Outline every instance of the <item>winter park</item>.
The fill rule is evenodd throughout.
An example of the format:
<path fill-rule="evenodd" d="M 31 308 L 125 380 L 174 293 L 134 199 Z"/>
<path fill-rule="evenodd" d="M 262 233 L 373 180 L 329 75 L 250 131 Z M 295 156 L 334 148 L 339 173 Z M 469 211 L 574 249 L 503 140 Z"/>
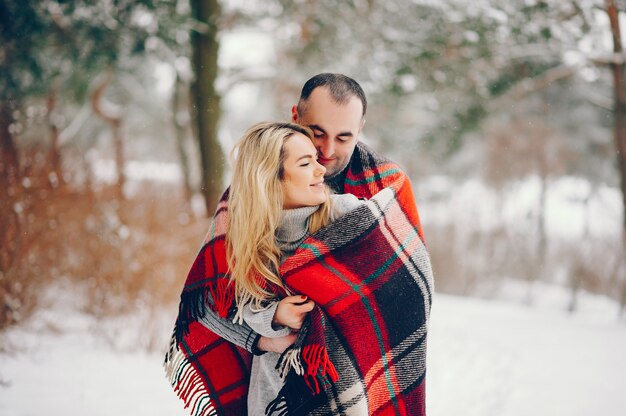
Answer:
<path fill-rule="evenodd" d="M 73 415 L 403 415 L 420 416 L 623 415 L 626 407 L 626 133 L 626 2 L 622 0 L 439 0 L 344 1 L 218 0 L 0 1 L 0 416 Z"/>

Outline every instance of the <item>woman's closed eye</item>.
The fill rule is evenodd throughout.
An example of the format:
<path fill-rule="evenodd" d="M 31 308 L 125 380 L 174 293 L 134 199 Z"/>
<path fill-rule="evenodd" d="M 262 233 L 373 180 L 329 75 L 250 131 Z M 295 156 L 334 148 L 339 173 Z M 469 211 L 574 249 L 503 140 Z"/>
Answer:
<path fill-rule="evenodd" d="M 314 158 L 316 161 L 318 157 L 318 153 L 316 153 L 313 157 L 309 156 L 307 157 L 305 161 L 304 161 L 298 166 L 302 167 L 305 167 L 310 165 L 313 158 Z"/>

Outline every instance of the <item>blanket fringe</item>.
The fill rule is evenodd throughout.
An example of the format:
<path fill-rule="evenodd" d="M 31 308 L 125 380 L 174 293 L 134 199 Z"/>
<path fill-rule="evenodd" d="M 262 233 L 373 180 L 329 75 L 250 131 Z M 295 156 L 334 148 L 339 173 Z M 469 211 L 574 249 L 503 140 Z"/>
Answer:
<path fill-rule="evenodd" d="M 298 375 L 293 371 L 290 371 L 283 385 L 276 398 L 269 403 L 265 410 L 265 415 L 277 416 L 294 415 L 309 415 L 314 409 L 318 409 L 326 403 L 328 399 L 324 391 L 319 394 L 314 395 L 302 376 Z"/>
<path fill-rule="evenodd" d="M 205 316 L 206 312 L 206 306 L 210 308 L 223 318 L 227 318 L 234 305 L 234 286 L 226 279 L 217 279 L 217 281 L 209 283 L 203 287 L 182 293 L 179 307 L 179 311 L 175 326 L 175 333 L 178 343 L 182 340 L 184 335 L 189 334 L 189 325 L 193 322 L 197 322 Z M 214 302 L 208 301 L 209 295 Z"/>
<path fill-rule="evenodd" d="M 326 376 L 334 383 L 338 380 L 338 374 L 328 355 L 327 349 L 319 344 L 305 345 L 302 351 L 302 358 L 306 371 L 304 376 L 306 384 L 316 395 L 320 393 L 319 381 L 326 382 Z"/>
<path fill-rule="evenodd" d="M 200 376 L 182 352 L 177 347 L 176 335 L 171 337 L 170 347 L 165 356 L 164 366 L 167 378 L 176 393 L 184 402 L 184 408 L 191 408 L 191 416 L 216 416 L 217 412 L 213 405 L 207 390 Z"/>
<path fill-rule="evenodd" d="M 229 279 L 221 278 L 214 284 L 209 284 L 209 290 L 211 294 L 216 312 L 223 318 L 227 318 L 230 310 L 232 309 L 235 298 L 234 286 Z"/>
<path fill-rule="evenodd" d="M 297 375 L 302 376 L 304 373 L 304 369 L 300 358 L 301 354 L 301 348 L 291 348 L 283 354 L 280 357 L 276 367 L 281 378 L 284 381 L 291 368 L 293 369 Z"/>
<path fill-rule="evenodd" d="M 279 395 L 278 397 L 269 403 L 265 410 L 265 415 L 278 416 L 283 416 L 288 415 L 288 405 L 286 399 L 283 395 Z"/>

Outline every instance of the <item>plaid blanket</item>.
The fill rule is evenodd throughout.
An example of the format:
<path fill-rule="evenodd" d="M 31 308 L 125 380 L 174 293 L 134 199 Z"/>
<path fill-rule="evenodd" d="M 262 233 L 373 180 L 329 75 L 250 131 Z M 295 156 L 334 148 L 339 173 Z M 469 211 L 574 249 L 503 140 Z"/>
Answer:
<path fill-rule="evenodd" d="M 309 296 L 318 305 L 310 314 L 293 347 L 284 353 L 278 365 L 288 372 L 284 387 L 268 409 L 268 413 L 296 415 L 301 414 L 323 415 L 332 414 L 425 415 L 425 389 L 426 338 L 433 286 L 432 273 L 409 180 L 397 165 L 377 155 L 360 143 L 351 158 L 343 191 L 368 199 L 366 203 L 309 237 L 281 267 L 280 275 L 291 292 Z M 194 415 L 245 415 L 251 354 L 225 341 L 196 322 L 202 315 L 209 292 L 214 300 L 213 308 L 224 317 L 233 315 L 234 297 L 228 279 L 224 240 L 228 197 L 226 192 L 219 204 L 210 231 L 189 273 L 182 293 L 179 314 L 165 364 L 172 385 Z"/>

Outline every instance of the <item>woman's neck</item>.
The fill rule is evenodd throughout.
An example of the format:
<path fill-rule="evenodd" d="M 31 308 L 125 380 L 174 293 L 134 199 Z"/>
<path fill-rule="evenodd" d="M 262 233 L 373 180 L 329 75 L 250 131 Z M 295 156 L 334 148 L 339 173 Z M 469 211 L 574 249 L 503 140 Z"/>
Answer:
<path fill-rule="evenodd" d="M 282 217 L 280 225 L 276 231 L 276 239 L 282 251 L 293 251 L 304 239 L 308 233 L 308 222 L 309 218 L 319 207 L 319 205 L 315 206 L 309 206 L 292 209 L 287 209 L 282 211 Z"/>

